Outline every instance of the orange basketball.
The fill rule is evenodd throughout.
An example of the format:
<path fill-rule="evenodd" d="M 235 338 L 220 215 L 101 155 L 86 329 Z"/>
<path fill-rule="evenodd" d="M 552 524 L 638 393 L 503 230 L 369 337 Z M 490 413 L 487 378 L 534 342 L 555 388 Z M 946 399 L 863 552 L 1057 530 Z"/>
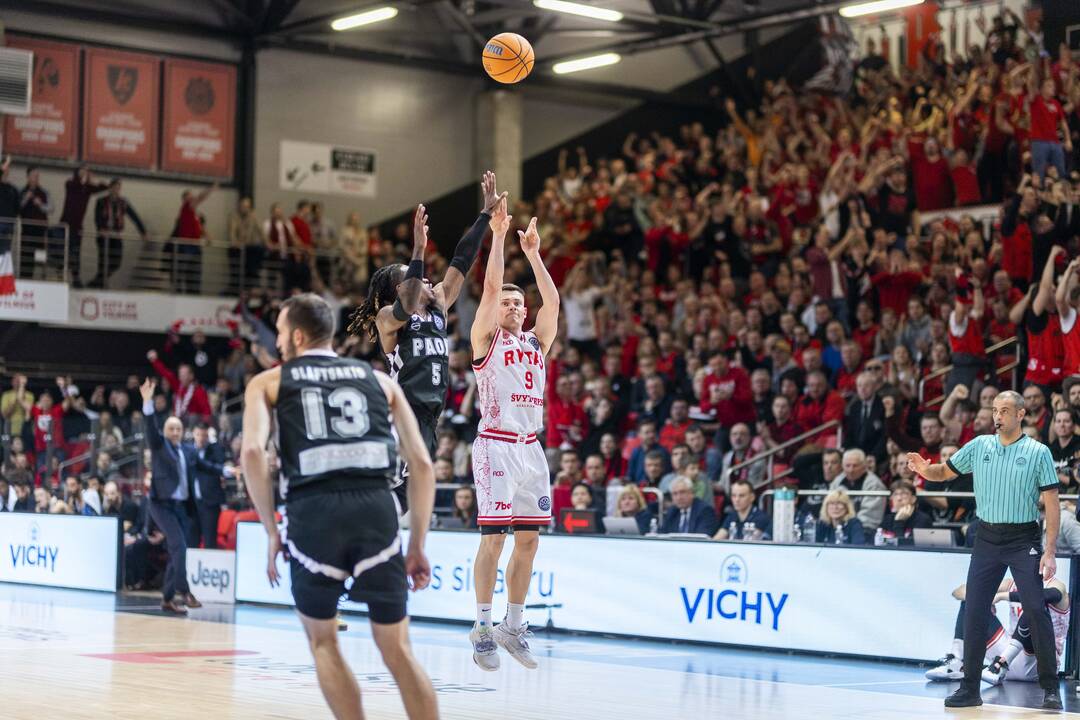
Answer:
<path fill-rule="evenodd" d="M 535 58 L 533 48 L 527 39 L 515 33 L 505 32 L 492 37 L 485 45 L 482 56 L 484 69 L 490 77 L 500 83 L 509 84 L 517 83 L 528 76 L 533 68 Z"/>

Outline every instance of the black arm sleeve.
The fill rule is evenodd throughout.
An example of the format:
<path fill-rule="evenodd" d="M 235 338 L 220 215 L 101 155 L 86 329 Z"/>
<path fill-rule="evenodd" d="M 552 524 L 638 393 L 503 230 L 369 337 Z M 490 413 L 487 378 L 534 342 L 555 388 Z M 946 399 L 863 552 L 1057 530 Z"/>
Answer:
<path fill-rule="evenodd" d="M 1044 588 L 1043 593 L 1045 603 L 1051 605 L 1057 605 L 1063 598 L 1061 591 L 1056 588 Z M 1019 593 L 1015 591 L 1009 593 L 1009 601 L 1015 603 L 1021 602 Z"/>
<path fill-rule="evenodd" d="M 486 232 L 491 216 L 486 213 L 482 212 L 472 226 L 459 241 L 454 252 L 454 256 L 449 265 L 456 268 L 464 275 L 467 275 L 470 268 L 478 255 L 483 238 Z"/>

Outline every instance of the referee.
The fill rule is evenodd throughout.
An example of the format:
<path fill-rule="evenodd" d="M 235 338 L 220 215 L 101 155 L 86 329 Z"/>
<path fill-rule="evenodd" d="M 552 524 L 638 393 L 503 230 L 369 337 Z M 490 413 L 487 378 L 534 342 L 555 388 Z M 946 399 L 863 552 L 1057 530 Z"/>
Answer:
<path fill-rule="evenodd" d="M 1042 579 L 1052 578 L 1056 571 L 1055 551 L 1060 519 L 1057 476 L 1049 448 L 1023 433 L 1021 427 L 1025 412 L 1022 395 L 1014 391 L 1003 391 L 993 401 L 993 417 L 996 434 L 975 437 L 943 464 L 933 464 L 916 453 L 908 453 L 908 467 L 930 482 L 944 482 L 964 473 L 973 473 L 979 524 L 968 573 L 964 633 L 963 681 L 959 690 L 945 700 L 945 707 L 981 706 L 980 685 L 985 648 L 988 625 L 987 607 L 991 607 L 995 593 L 1008 567 L 1017 586 L 1024 614 L 1029 618 L 1037 662 L 1039 681 L 1045 692 L 1042 709 L 1063 709 L 1058 688 L 1056 655 L 1052 622 L 1043 600 Z M 1040 498 L 1044 502 L 1046 519 L 1046 551 L 1042 551 L 1042 539 L 1038 520 Z"/>

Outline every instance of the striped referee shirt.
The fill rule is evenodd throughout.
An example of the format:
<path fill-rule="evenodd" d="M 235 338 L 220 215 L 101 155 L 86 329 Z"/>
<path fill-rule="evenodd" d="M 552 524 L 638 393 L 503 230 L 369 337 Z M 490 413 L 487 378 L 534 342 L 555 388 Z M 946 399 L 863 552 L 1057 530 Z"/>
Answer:
<path fill-rule="evenodd" d="M 973 473 L 977 515 L 983 521 L 996 524 L 1014 524 L 1036 522 L 1039 518 L 1038 502 L 1041 491 L 1058 488 L 1059 484 L 1051 452 L 1046 445 L 1024 434 L 1016 441 L 1007 446 L 1002 445 L 996 434 L 976 436 L 948 459 L 946 464 L 955 474 Z"/>

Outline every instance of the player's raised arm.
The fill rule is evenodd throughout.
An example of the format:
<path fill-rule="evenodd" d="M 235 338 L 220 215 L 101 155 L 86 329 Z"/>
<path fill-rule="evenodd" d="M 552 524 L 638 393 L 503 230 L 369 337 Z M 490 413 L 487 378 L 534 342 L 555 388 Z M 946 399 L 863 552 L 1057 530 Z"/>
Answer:
<path fill-rule="evenodd" d="M 558 332 L 558 323 L 560 300 L 558 290 L 547 269 L 540 254 L 540 238 L 536 228 L 538 219 L 533 216 L 526 231 L 518 231 L 522 249 L 534 273 L 543 304 L 537 313 L 533 330 L 542 347 L 542 351 L 546 356 Z"/>
<path fill-rule="evenodd" d="M 407 486 L 409 510 L 411 516 L 410 525 L 409 547 L 406 556 L 406 572 L 412 580 L 414 590 L 424 589 L 430 580 L 430 567 L 423 551 L 426 532 L 430 525 L 434 502 L 435 484 L 432 461 L 420 433 L 416 418 L 400 387 L 385 374 L 376 371 L 376 376 L 386 395 L 395 429 L 399 439 L 400 449 L 409 469 L 409 481 Z"/>
<path fill-rule="evenodd" d="M 412 254 L 408 269 L 403 280 L 398 288 L 398 296 L 404 313 L 397 312 L 393 313 L 395 322 L 394 330 L 401 326 L 411 315 L 422 312 L 423 279 L 425 267 L 424 260 L 425 251 L 428 241 L 428 218 L 425 206 L 420 203 L 414 215 L 413 230 L 414 242 Z M 377 320 L 381 328 L 383 324 L 382 312 Z M 405 314 L 404 319 L 397 316 Z"/>
<path fill-rule="evenodd" d="M 482 296 L 476 312 L 471 330 L 471 343 L 474 358 L 486 355 L 496 328 L 498 305 L 504 279 L 504 241 L 510 225 L 510 220 L 507 210 L 507 199 L 504 194 L 499 199 L 491 218 L 492 240 L 486 268 Z"/>
<path fill-rule="evenodd" d="M 482 179 L 483 209 L 473 225 L 458 242 L 452 259 L 443 280 L 435 287 L 436 296 L 441 298 L 445 309 L 449 309 L 456 301 L 469 271 L 478 255 L 483 238 L 486 233 L 493 214 L 500 200 L 506 198 L 507 192 L 499 194 L 496 189 L 496 176 L 492 171 L 486 171 Z"/>
<path fill-rule="evenodd" d="M 282 547 L 275 520 L 274 495 L 273 484 L 270 477 L 266 451 L 271 429 L 271 397 L 269 390 L 280 381 L 280 368 L 274 368 L 261 373 L 252 380 L 246 388 L 241 457 L 244 479 L 249 497 L 269 538 L 269 558 L 267 572 L 272 585 L 276 585 L 279 579 L 276 567 L 276 557 Z"/>

